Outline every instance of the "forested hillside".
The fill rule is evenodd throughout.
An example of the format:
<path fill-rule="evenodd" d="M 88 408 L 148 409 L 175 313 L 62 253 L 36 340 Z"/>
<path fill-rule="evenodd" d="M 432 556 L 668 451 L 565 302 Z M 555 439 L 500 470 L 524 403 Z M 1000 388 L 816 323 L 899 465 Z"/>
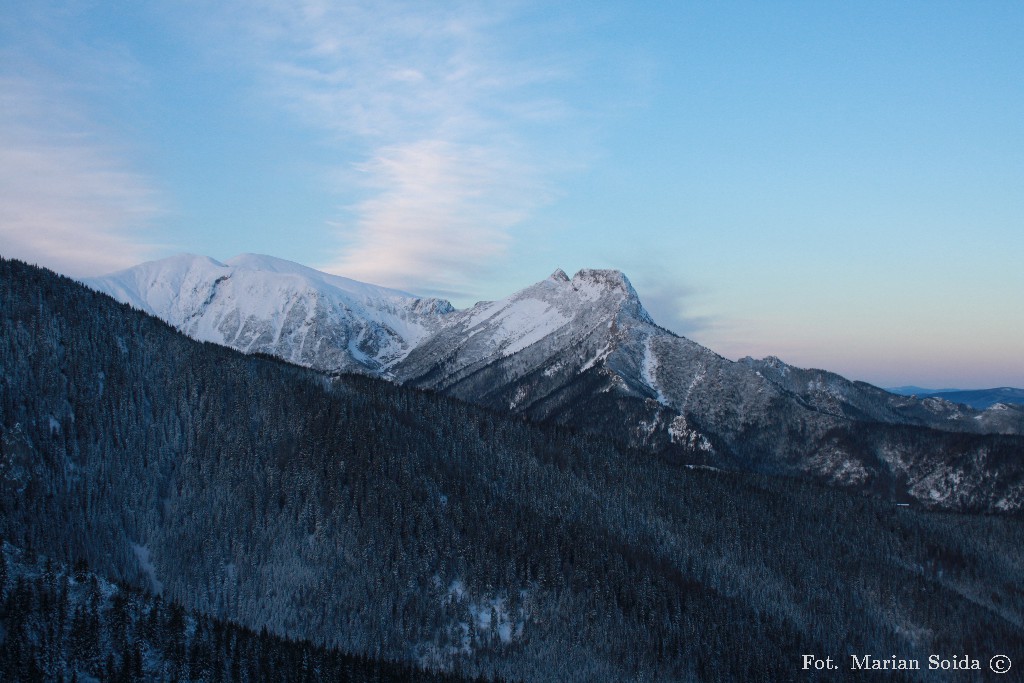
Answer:
<path fill-rule="evenodd" d="M 0 542 L 0 681 L 101 680 L 110 683 L 132 683 L 138 681 L 258 681 L 346 683 L 470 683 L 463 677 L 353 655 L 252 630 L 196 612 L 189 612 L 177 604 L 101 579 L 81 560 L 73 570 L 48 558 Z"/>
<path fill-rule="evenodd" d="M 917 655 L 1024 653 L 1024 533 L 1019 516 L 988 517 L 919 511 L 794 480 L 689 468 L 560 427 L 540 427 L 431 394 L 363 377 L 328 378 L 313 371 L 189 340 L 163 323 L 47 271 L 4 260 L 0 264 L 0 532 L 14 544 L 70 565 L 83 560 L 101 576 L 159 593 L 165 601 L 247 627 L 357 653 L 478 675 L 527 680 L 815 680 L 799 669 L 801 653 Z M 838 671 L 821 680 L 863 679 L 854 672 Z"/>

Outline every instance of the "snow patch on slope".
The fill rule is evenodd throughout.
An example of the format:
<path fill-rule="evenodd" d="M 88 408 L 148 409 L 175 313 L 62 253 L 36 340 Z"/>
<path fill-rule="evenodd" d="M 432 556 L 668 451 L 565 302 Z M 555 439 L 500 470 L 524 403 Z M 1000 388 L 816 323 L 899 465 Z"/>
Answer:
<path fill-rule="evenodd" d="M 150 581 L 151 591 L 157 595 L 161 595 L 163 588 L 163 584 L 158 580 L 149 549 L 147 547 L 133 543 L 131 546 L 141 569 Z"/>
<path fill-rule="evenodd" d="M 653 336 L 646 336 L 644 344 L 644 355 L 642 360 L 641 369 L 643 378 L 646 383 L 656 394 L 657 401 L 664 406 L 669 406 L 668 400 L 658 384 L 656 376 L 658 368 L 658 359 L 652 349 Z"/>
<path fill-rule="evenodd" d="M 526 298 L 512 302 L 502 301 L 486 305 L 472 314 L 467 323 L 470 330 L 481 331 L 484 325 L 488 325 L 488 333 L 495 347 L 500 350 L 501 356 L 509 356 L 535 343 L 568 323 L 571 318 L 557 309 L 549 303 L 538 299 Z"/>
<path fill-rule="evenodd" d="M 595 355 L 582 365 L 579 371 L 581 374 L 587 370 L 593 367 L 598 363 L 606 359 L 611 353 L 611 344 L 607 344 L 601 349 Z"/>

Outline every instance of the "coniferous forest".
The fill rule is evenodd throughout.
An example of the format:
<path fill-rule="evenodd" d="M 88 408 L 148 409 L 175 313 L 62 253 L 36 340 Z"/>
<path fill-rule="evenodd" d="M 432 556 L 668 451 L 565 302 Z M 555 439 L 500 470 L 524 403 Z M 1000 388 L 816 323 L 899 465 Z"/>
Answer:
<path fill-rule="evenodd" d="M 801 656 L 952 656 L 1024 658 L 1024 529 L 1019 515 L 976 515 L 930 512 L 793 479 L 688 466 L 563 427 L 530 423 L 433 394 L 356 376 L 336 377 L 190 340 L 163 323 L 48 271 L 2 259 L 0 281 L 0 531 L 6 543 L 0 578 L 4 680 L 140 680 L 345 680 L 417 679 L 443 675 L 531 681 L 701 681 L 864 680 L 864 671 L 803 671 Z M 942 672 L 942 680 L 1007 680 L 987 672 Z M 885 680 L 938 680 L 934 671 L 888 673 Z"/>
<path fill-rule="evenodd" d="M 457 683 L 470 680 L 454 674 L 428 671 L 413 665 L 379 660 L 275 636 L 262 629 L 259 633 L 201 613 L 185 611 L 179 604 L 105 581 L 89 570 L 84 560 L 71 568 L 9 546 L 0 555 L 0 590 L 5 594 L 0 610 L 5 628 L 5 646 L 0 653 L 0 679 L 5 680 L 86 680 L 91 678 L 116 683 L 153 680 L 280 681 Z"/>

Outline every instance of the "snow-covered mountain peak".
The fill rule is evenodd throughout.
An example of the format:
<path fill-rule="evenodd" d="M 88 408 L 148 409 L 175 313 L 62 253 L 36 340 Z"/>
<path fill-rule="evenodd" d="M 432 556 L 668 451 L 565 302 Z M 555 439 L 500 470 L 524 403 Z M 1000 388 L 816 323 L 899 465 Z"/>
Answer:
<path fill-rule="evenodd" d="M 295 272 L 304 273 L 314 270 L 303 265 L 273 256 L 253 253 L 243 253 L 226 260 L 226 264 L 240 269 L 277 272 Z"/>
<path fill-rule="evenodd" d="M 628 279 L 622 271 L 617 269 L 582 268 L 573 276 L 572 281 L 577 285 L 582 282 L 587 281 L 591 281 L 615 287 L 631 286 Z"/>
<path fill-rule="evenodd" d="M 543 330 L 550 332 L 572 322 L 574 326 L 591 327 L 631 318 L 643 323 L 653 322 L 642 306 L 636 292 L 624 274 L 616 270 L 582 269 L 571 279 L 559 268 L 550 276 L 503 299 L 492 302 L 481 302 L 465 312 L 464 328 L 468 330 L 476 328 L 488 321 L 502 321 L 502 327 L 512 336 L 525 333 L 526 338 L 535 338 L 538 331 Z"/>
<path fill-rule="evenodd" d="M 85 282 L 90 286 L 163 319 L 196 339 L 223 344 L 244 351 L 258 351 L 277 355 L 293 362 L 333 371 L 379 372 L 405 356 L 418 343 L 442 326 L 446 316 L 454 310 L 448 301 L 421 297 L 325 273 L 280 258 L 244 253 L 223 263 L 204 257 L 181 254 Z"/>
<path fill-rule="evenodd" d="M 802 473 L 844 484 L 874 486 L 869 477 L 907 472 L 903 442 L 890 441 L 884 428 L 872 431 L 880 446 L 829 437 L 865 423 L 914 425 L 963 432 L 1018 434 L 1024 432 L 1024 413 L 1000 393 L 999 403 L 983 413 L 943 398 L 919 399 L 897 396 L 822 370 L 797 368 L 773 356 L 732 362 L 653 323 L 628 278 L 617 270 L 582 269 L 571 280 L 562 270 L 507 297 L 455 312 L 446 300 L 427 299 L 325 273 L 273 257 L 244 254 L 222 263 L 203 256 L 179 255 L 91 281 L 90 285 L 162 318 L 192 337 L 249 352 L 261 352 L 330 372 L 359 372 L 438 391 L 489 407 L 609 433 L 626 443 L 656 448 L 681 448 L 711 462 L 752 463 L 782 472 Z M 953 490 L 923 479 L 907 495 L 929 501 L 933 492 Z M 918 472 L 931 477 L 933 456 L 925 453 Z M 754 435 L 779 434 L 777 444 Z M 960 464 L 946 468 L 960 478 Z M 891 459 L 880 464 L 878 452 Z"/>
<path fill-rule="evenodd" d="M 625 296 L 637 296 L 630 282 L 622 272 L 617 270 L 595 269 L 581 269 L 573 277 L 571 283 L 574 289 L 584 295 L 593 298 L 605 295 L 609 292 L 618 292 Z"/>
<path fill-rule="evenodd" d="M 592 269 L 580 269 L 572 279 L 570 284 L 578 300 L 591 303 L 600 308 L 615 307 L 614 317 L 621 322 L 629 319 L 646 324 L 654 324 L 653 320 L 644 308 L 636 291 L 627 277 L 620 270 Z"/>
<path fill-rule="evenodd" d="M 480 303 L 450 316 L 444 328 L 417 347 L 393 371 L 396 379 L 419 385 L 442 388 L 464 380 L 475 386 L 474 374 L 481 370 L 480 381 L 491 372 L 506 373 L 496 387 L 504 392 L 507 382 L 534 375 L 543 377 L 542 384 L 560 381 L 629 352 L 652 334 L 663 334 L 653 324 L 628 279 L 620 271 L 587 269 L 580 271 L 570 280 L 560 268 L 547 278 L 500 300 Z M 521 406 L 527 394 L 511 398 L 511 402 Z"/>

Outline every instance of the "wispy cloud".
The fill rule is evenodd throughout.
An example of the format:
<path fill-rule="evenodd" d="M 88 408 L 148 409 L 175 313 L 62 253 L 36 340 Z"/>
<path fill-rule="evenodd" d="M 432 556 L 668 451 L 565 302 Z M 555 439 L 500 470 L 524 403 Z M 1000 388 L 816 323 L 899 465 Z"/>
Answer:
<path fill-rule="evenodd" d="M 16 257 L 50 267 L 70 275 L 91 275 L 133 265 L 153 253 L 140 234 L 160 210 L 158 196 L 144 176 L 132 170 L 112 144 L 103 141 L 97 127 L 76 113 L 72 98 L 63 97 L 57 82 L 0 76 L 0 251 L 6 257 Z"/>
<path fill-rule="evenodd" d="M 451 287 L 503 252 L 510 237 L 509 232 L 545 192 L 534 186 L 531 171 L 496 153 L 495 148 L 435 138 L 376 149 L 374 158 L 358 167 L 366 176 L 366 185 L 374 194 L 352 207 L 356 216 L 356 236 L 332 268 L 349 276 L 372 281 L 387 280 L 390 284 L 417 289 Z"/>
<path fill-rule="evenodd" d="M 346 275 L 384 284 L 439 290 L 457 290 L 504 253 L 517 225 L 552 197 L 551 173 L 564 162 L 554 150 L 541 150 L 527 144 L 526 126 L 555 131 L 566 119 L 567 106 L 551 93 L 552 86 L 571 72 L 567 61 L 549 53 L 530 56 L 514 43 L 516 18 L 500 9 L 502 4 L 393 2 L 341 3 L 311 0 L 303 3 L 269 2 L 240 9 L 248 30 L 245 49 L 263 65 L 264 83 L 273 98 L 319 131 L 345 156 L 355 152 L 355 161 L 348 163 L 338 191 L 362 197 L 341 208 L 336 227 L 341 249 L 321 266 Z"/>

